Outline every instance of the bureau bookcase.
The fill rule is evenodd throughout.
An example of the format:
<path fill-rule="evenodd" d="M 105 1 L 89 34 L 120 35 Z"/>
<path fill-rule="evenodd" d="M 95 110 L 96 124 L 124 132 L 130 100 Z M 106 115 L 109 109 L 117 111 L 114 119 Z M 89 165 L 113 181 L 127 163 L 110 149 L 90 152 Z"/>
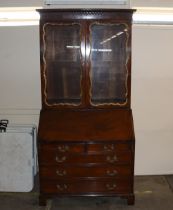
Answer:
<path fill-rule="evenodd" d="M 135 139 L 131 106 L 131 27 L 133 10 L 101 9 L 42 9 L 37 11 L 40 13 L 40 52 L 41 74 L 42 106 L 39 123 L 38 134 L 39 173 L 40 181 L 40 195 L 39 199 L 40 205 L 46 205 L 47 199 L 55 197 L 66 196 L 118 196 L 127 199 L 127 204 L 134 204 L 134 193 L 133 189 L 134 179 L 134 161 Z"/>

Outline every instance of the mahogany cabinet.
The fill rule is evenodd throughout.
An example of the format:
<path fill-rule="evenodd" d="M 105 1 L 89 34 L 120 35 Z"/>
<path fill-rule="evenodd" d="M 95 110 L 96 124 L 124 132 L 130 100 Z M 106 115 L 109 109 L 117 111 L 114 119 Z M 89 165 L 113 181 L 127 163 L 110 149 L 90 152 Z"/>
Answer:
<path fill-rule="evenodd" d="M 134 193 L 133 189 L 134 177 L 134 161 L 135 139 L 132 114 L 130 102 L 131 94 L 131 27 L 133 10 L 97 9 L 89 9 L 85 10 L 77 9 L 39 9 L 40 17 L 40 52 L 41 74 L 42 108 L 40 115 L 38 134 L 39 171 L 40 183 L 40 205 L 46 205 L 46 200 L 55 196 L 119 196 L 127 199 L 128 204 L 134 204 Z"/>

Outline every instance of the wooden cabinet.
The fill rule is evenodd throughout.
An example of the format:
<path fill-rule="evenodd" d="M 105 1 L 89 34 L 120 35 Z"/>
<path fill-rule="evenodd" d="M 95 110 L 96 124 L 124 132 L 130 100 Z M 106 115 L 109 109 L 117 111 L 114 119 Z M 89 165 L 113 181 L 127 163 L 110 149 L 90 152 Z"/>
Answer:
<path fill-rule="evenodd" d="M 55 196 L 118 196 L 126 198 L 129 204 L 134 204 L 133 179 L 134 181 L 134 159 L 135 137 L 134 133 L 132 113 L 130 105 L 131 85 L 131 23 L 133 10 L 109 10 L 49 9 L 38 10 L 40 14 L 40 49 L 42 100 L 42 109 L 40 113 L 40 117 L 38 133 L 38 145 L 40 180 L 40 205 L 46 205 L 46 199 Z"/>

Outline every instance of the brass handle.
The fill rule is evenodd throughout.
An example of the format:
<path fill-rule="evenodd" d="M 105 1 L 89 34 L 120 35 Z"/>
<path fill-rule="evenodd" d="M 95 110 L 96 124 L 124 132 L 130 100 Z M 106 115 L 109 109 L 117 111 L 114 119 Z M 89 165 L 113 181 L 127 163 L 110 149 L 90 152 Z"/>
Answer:
<path fill-rule="evenodd" d="M 111 163 L 113 163 L 117 161 L 117 156 L 115 154 L 113 157 L 109 156 L 107 156 L 107 161 Z"/>
<path fill-rule="evenodd" d="M 62 171 L 56 170 L 56 174 L 59 176 L 65 176 L 67 174 L 65 170 Z"/>
<path fill-rule="evenodd" d="M 58 151 L 62 152 L 66 152 L 69 151 L 69 146 L 65 145 L 61 145 L 63 146 L 58 146 L 57 150 L 58 148 Z"/>
<path fill-rule="evenodd" d="M 115 148 L 114 144 L 107 144 L 109 145 L 104 145 L 104 150 L 109 151 L 113 151 Z"/>
<path fill-rule="evenodd" d="M 55 162 L 61 163 L 65 161 L 66 160 L 66 156 L 60 157 L 56 156 L 55 160 L 57 161 Z"/>
<path fill-rule="evenodd" d="M 113 190 L 117 187 L 116 184 L 106 184 L 106 188 L 109 190 Z"/>
<path fill-rule="evenodd" d="M 117 175 L 118 172 L 115 170 L 112 171 L 112 172 L 109 170 L 108 169 L 106 173 L 108 174 L 106 175 L 113 176 Z"/>
<path fill-rule="evenodd" d="M 65 170 L 61 171 L 57 170 L 56 173 L 58 176 L 65 176 L 66 175 L 66 171 Z"/>
<path fill-rule="evenodd" d="M 65 184 L 57 184 L 57 189 L 61 191 L 63 191 L 67 189 L 69 187 Z"/>

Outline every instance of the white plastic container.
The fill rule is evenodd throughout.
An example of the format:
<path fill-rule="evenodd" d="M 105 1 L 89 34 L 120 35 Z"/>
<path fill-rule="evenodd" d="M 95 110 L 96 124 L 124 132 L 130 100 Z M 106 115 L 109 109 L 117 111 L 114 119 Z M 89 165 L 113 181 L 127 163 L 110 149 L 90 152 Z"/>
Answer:
<path fill-rule="evenodd" d="M 5 132 L 0 133 L 0 192 L 28 192 L 32 190 L 34 185 L 34 176 L 37 172 L 37 159 L 36 136 L 36 127 L 32 125 L 15 125 L 9 124 Z"/>

